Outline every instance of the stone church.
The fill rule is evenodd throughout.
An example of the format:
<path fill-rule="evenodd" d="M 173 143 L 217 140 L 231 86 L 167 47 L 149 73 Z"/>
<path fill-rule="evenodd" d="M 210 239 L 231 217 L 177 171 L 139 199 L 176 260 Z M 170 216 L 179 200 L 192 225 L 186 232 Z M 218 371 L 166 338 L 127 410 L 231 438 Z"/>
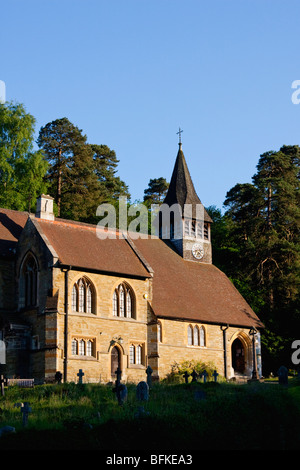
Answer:
<path fill-rule="evenodd" d="M 263 324 L 226 276 L 212 262 L 211 220 L 195 191 L 180 143 L 168 192 L 163 207 L 190 207 L 189 216 L 172 217 L 168 230 L 159 211 L 159 232 L 157 236 L 133 237 L 116 229 L 114 238 L 98 238 L 96 226 L 55 217 L 53 213 L 53 198 L 43 195 L 38 199 L 36 215 L 0 208 L 0 340 L 1 346 L 0 363 L 1 373 L 10 378 L 34 378 L 35 383 L 52 382 L 57 371 L 61 372 L 64 381 L 78 381 L 77 372 L 82 368 L 85 382 L 107 383 L 114 380 L 117 367 L 121 368 L 123 381 L 134 382 L 145 380 L 147 366 L 153 369 L 152 379 L 161 380 L 171 371 L 172 365 L 188 359 L 213 363 L 218 373 L 228 379 L 238 376 L 251 377 L 255 366 L 261 375 L 260 332 Z"/>

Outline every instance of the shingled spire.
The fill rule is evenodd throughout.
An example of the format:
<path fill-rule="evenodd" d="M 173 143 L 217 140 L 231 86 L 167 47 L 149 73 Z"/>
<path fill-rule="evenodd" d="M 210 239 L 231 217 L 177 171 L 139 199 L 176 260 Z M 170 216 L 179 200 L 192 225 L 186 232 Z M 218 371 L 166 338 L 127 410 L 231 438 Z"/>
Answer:
<path fill-rule="evenodd" d="M 212 255 L 210 235 L 210 227 L 212 220 L 200 200 L 195 190 L 182 149 L 182 144 L 180 139 L 179 147 L 167 195 L 160 209 L 159 216 L 159 237 L 165 239 L 169 239 L 180 255 L 186 260 L 195 261 L 202 263 L 212 263 Z M 169 218 L 164 218 L 165 206 L 170 210 Z M 175 209 L 176 205 L 180 206 L 181 210 L 179 216 Z"/>
<path fill-rule="evenodd" d="M 192 204 L 192 214 L 193 218 L 196 218 L 196 208 L 197 204 L 202 205 L 202 204 L 195 190 L 187 165 L 184 154 L 182 150 L 182 144 L 183 143 L 179 142 L 179 148 L 174 168 L 169 187 L 168 192 L 164 201 L 164 204 L 171 206 L 174 204 L 179 204 L 182 209 L 183 214 L 185 204 Z M 204 208 L 204 222 L 212 222 L 212 220 Z"/>

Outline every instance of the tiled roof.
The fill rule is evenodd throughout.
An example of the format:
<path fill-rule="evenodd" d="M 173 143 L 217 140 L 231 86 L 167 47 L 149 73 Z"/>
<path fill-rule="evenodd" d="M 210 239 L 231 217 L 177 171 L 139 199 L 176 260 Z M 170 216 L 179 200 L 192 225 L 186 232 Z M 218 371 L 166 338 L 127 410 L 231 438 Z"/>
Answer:
<path fill-rule="evenodd" d="M 117 238 L 114 239 L 110 238 L 101 239 L 97 237 L 96 226 L 88 224 L 78 223 L 71 221 L 63 221 L 59 219 L 52 221 L 44 220 L 35 218 L 35 223 L 57 254 L 59 261 L 62 265 L 66 265 L 83 269 L 94 270 L 101 272 L 116 273 L 120 275 L 143 277 L 150 277 L 151 275 L 133 250 L 129 243 L 117 231 Z"/>
<path fill-rule="evenodd" d="M 55 251 L 61 264 L 88 270 L 92 270 L 125 276 L 148 278 L 153 275 L 153 296 L 152 309 L 157 316 L 173 319 L 234 325 L 245 327 L 263 327 L 261 322 L 225 274 L 213 265 L 184 260 L 166 242 L 155 237 L 146 239 L 125 240 L 119 233 L 116 239 L 99 239 L 96 234 L 96 226 L 58 219 L 51 221 L 30 217 L 44 238 Z M 2 255 L 10 253 L 10 249 L 14 248 L 28 217 L 28 213 L 0 209 L 0 251 Z"/>
<path fill-rule="evenodd" d="M 21 212 L 13 210 L 0 208 L 0 256 L 11 256 L 21 233 L 26 223 L 29 214 L 26 212 Z"/>
<path fill-rule="evenodd" d="M 181 256 L 176 253 L 173 249 L 160 239 L 137 239 L 135 244 L 154 270 L 153 285 L 153 301 L 152 306 L 154 313 L 158 316 L 173 319 L 183 319 L 193 321 L 207 322 L 242 326 L 247 327 L 262 327 L 262 324 L 256 315 L 225 274 L 213 265 L 184 260 Z"/>

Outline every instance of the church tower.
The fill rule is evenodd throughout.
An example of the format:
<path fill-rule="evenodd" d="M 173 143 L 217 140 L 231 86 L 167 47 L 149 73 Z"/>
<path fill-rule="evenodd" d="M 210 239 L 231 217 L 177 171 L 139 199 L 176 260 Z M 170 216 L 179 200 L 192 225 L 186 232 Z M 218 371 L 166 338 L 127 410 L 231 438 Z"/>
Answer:
<path fill-rule="evenodd" d="M 165 199 L 159 211 L 159 237 L 163 239 L 169 239 L 180 255 L 187 260 L 203 263 L 212 263 L 211 232 L 210 228 L 212 220 L 205 209 L 196 192 L 190 175 L 180 141 L 179 148 L 168 191 Z"/>

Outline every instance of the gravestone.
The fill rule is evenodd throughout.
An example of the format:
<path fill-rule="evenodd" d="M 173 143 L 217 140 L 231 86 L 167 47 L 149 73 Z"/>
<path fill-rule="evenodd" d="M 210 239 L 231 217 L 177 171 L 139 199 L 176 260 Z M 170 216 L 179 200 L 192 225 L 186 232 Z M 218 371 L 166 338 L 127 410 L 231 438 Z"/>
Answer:
<path fill-rule="evenodd" d="M 128 393 L 127 388 L 125 384 L 121 384 L 118 386 L 117 395 L 119 405 L 123 405 L 123 404 L 127 399 Z"/>
<path fill-rule="evenodd" d="M 21 412 L 23 415 L 23 425 L 24 427 L 27 426 L 28 420 L 28 416 L 32 411 L 31 407 L 30 407 L 28 402 L 24 402 L 21 407 Z"/>
<path fill-rule="evenodd" d="M 204 370 L 202 374 L 204 383 L 206 383 L 208 374 L 206 370 Z"/>
<path fill-rule="evenodd" d="M 149 397 L 149 387 L 147 383 L 143 381 L 142 381 L 138 383 L 136 391 L 136 397 L 138 401 L 148 401 Z"/>
<path fill-rule="evenodd" d="M 79 378 L 78 383 L 81 384 L 82 384 L 82 377 L 85 375 L 82 370 L 83 369 L 79 369 L 79 373 L 78 371 L 77 375 Z"/>
<path fill-rule="evenodd" d="M 196 382 L 197 380 L 198 375 L 194 369 L 191 375 L 192 377 L 192 382 Z"/>
<path fill-rule="evenodd" d="M 213 373 L 214 381 L 215 382 L 217 382 L 217 378 L 219 374 L 218 374 L 216 370 L 215 369 Z"/>
<path fill-rule="evenodd" d="M 1 394 L 1 396 L 4 396 L 5 395 L 4 388 L 5 379 L 4 378 L 2 374 L 0 377 Z"/>
<path fill-rule="evenodd" d="M 6 364 L 6 349 L 5 342 L 2 340 L 0 340 L 0 364 Z"/>
<path fill-rule="evenodd" d="M 55 381 L 59 384 L 61 383 L 62 379 L 62 373 L 59 371 L 58 370 L 55 374 Z"/>
<path fill-rule="evenodd" d="M 150 389 L 152 385 L 152 378 L 151 376 L 153 372 L 152 368 L 149 365 L 146 370 L 147 378 L 147 383 L 149 387 Z"/>
<path fill-rule="evenodd" d="M 281 366 L 278 371 L 278 376 L 279 384 L 287 386 L 288 384 L 288 370 L 285 366 Z"/>
<path fill-rule="evenodd" d="M 188 383 L 189 373 L 186 371 L 184 374 L 185 383 L 187 384 Z"/>

